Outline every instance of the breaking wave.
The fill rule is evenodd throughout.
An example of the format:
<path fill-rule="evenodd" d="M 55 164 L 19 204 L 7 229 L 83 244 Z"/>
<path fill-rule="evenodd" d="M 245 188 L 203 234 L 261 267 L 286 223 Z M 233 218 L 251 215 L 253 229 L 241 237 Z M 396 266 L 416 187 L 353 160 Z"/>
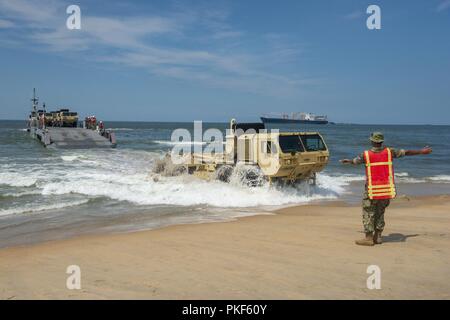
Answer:
<path fill-rule="evenodd" d="M 29 190 L 31 191 L 15 192 L 9 192 L 1 194 L 0 193 L 0 198 L 7 198 L 9 197 L 14 198 L 18 198 L 26 196 L 35 195 L 40 195 L 41 193 L 41 191 L 37 190 Z"/>
<path fill-rule="evenodd" d="M 42 166 L 37 165 L 29 167 L 25 171 L 4 173 L 0 174 L 0 184 L 16 187 L 27 187 L 34 186 L 34 192 L 44 196 L 53 196 L 77 194 L 89 197 L 105 197 L 116 200 L 129 202 L 138 205 L 165 205 L 188 206 L 204 205 L 215 207 L 242 207 L 275 206 L 298 203 L 304 203 L 312 200 L 336 198 L 341 190 L 335 183 L 327 182 L 325 178 L 319 179 L 317 187 L 311 187 L 303 184 L 296 187 L 281 187 L 271 186 L 267 183 L 262 183 L 257 187 L 250 187 L 241 179 L 233 179 L 229 184 L 217 180 L 205 181 L 186 174 L 169 177 L 159 176 L 157 180 L 152 173 L 152 169 L 157 160 L 161 159 L 163 153 L 153 152 L 122 150 L 116 152 L 95 152 L 91 151 L 66 153 L 59 156 L 59 163 L 49 164 Z"/>
<path fill-rule="evenodd" d="M 87 150 L 82 152 L 78 151 L 64 152 L 49 162 L 31 164 L 21 169 L 18 164 L 10 164 L 0 175 L 0 186 L 6 186 L 4 196 L 19 198 L 23 196 L 38 198 L 44 196 L 50 200 L 59 196 L 74 200 L 57 204 L 34 202 L 34 206 L 25 202 L 18 208 L 17 203 L 11 207 L 6 206 L 0 211 L 0 215 L 22 213 L 56 209 L 85 204 L 90 198 L 103 197 L 119 201 L 124 201 L 139 206 L 205 206 L 219 208 L 234 208 L 280 206 L 307 203 L 315 200 L 335 199 L 350 192 L 349 186 L 354 183 L 363 183 L 365 175 L 345 174 L 338 175 L 326 171 L 317 175 L 317 185 L 300 184 L 294 187 L 271 185 L 261 178 L 250 188 L 248 181 L 243 180 L 241 169 L 235 168 L 229 184 L 218 180 L 205 181 L 185 173 L 177 176 L 166 176 L 151 172 L 163 156 L 163 151 L 124 150 L 100 151 Z M 450 176 L 443 175 L 426 178 L 413 178 L 406 172 L 400 172 L 396 174 L 397 182 L 412 183 L 426 182 L 431 183 L 450 183 Z M 79 201 L 79 194 L 87 199 Z"/>
<path fill-rule="evenodd" d="M 111 128 L 107 130 L 116 131 L 133 131 L 136 129 L 128 128 Z"/>
<path fill-rule="evenodd" d="M 90 201 L 87 199 L 84 200 L 67 202 L 61 202 L 53 204 L 37 206 L 33 204 L 28 204 L 20 207 L 0 210 L 0 216 L 14 215 L 21 214 L 40 212 L 44 211 L 60 209 L 77 206 L 88 203 Z"/>
<path fill-rule="evenodd" d="M 81 158 L 82 157 L 78 155 L 74 155 L 72 156 L 61 156 L 61 159 L 64 161 L 71 162 L 77 160 Z"/>
<path fill-rule="evenodd" d="M 13 171 L 11 172 L 0 172 L 0 185 L 5 185 L 13 187 L 29 187 L 35 185 L 37 181 L 37 179 L 31 176 L 27 176 L 22 172 L 17 172 Z"/>
<path fill-rule="evenodd" d="M 124 176 L 113 174 L 96 174 L 91 176 L 91 180 L 84 183 L 74 183 L 70 181 L 64 181 L 46 184 L 42 189 L 42 195 L 61 195 L 73 193 L 91 196 L 106 197 L 117 200 L 130 202 L 140 205 L 172 205 L 183 206 L 206 205 L 217 207 L 240 207 L 273 206 L 297 203 L 303 203 L 317 199 L 326 199 L 335 198 L 336 194 L 319 186 L 316 191 L 308 186 L 277 188 L 267 184 L 257 187 L 249 187 L 243 183 L 234 182 L 226 183 L 218 181 L 206 181 L 190 176 L 185 175 L 173 177 L 161 177 L 156 182 L 147 174 L 139 174 Z M 82 180 L 82 176 L 77 177 Z"/>
<path fill-rule="evenodd" d="M 450 175 L 440 175 L 436 176 L 433 176 L 428 179 L 435 182 L 446 183 L 450 183 Z"/>
<path fill-rule="evenodd" d="M 206 145 L 207 142 L 203 141 L 178 141 L 160 140 L 155 140 L 154 142 L 158 144 L 173 146 L 178 145 Z"/>

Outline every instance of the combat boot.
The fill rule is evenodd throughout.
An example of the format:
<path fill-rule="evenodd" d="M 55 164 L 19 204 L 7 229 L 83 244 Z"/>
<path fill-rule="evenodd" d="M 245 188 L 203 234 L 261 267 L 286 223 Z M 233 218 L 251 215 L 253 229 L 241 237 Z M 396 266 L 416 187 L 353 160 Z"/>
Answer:
<path fill-rule="evenodd" d="M 356 240 L 355 243 L 358 245 L 369 246 L 373 246 L 374 244 L 373 232 L 366 232 L 365 234 L 365 238 L 360 240 Z"/>
<path fill-rule="evenodd" d="M 375 232 L 373 238 L 373 242 L 376 244 L 382 244 L 382 230 L 375 230 Z"/>

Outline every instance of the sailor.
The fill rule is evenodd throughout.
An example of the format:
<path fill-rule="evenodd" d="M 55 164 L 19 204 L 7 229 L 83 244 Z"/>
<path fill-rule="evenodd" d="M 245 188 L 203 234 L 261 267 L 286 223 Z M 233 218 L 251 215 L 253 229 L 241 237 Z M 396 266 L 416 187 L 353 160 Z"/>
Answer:
<path fill-rule="evenodd" d="M 94 117 L 92 114 L 90 117 L 89 115 L 89 129 L 94 130 L 95 130 L 95 126 Z"/>
<path fill-rule="evenodd" d="M 45 113 L 42 113 L 39 117 L 39 122 L 40 126 L 39 127 L 43 129 L 45 129 Z"/>
<path fill-rule="evenodd" d="M 99 124 L 99 130 L 100 134 L 102 134 L 103 136 L 104 132 L 104 125 L 103 121 L 100 121 Z"/>
<path fill-rule="evenodd" d="M 385 209 L 390 205 L 390 200 L 396 197 L 396 188 L 394 179 L 393 158 L 399 158 L 404 156 L 425 155 L 432 153 L 432 148 L 427 146 L 420 150 L 408 150 L 391 148 L 383 146 L 384 138 L 382 132 L 373 132 L 370 137 L 372 148 L 364 152 L 352 160 L 348 159 L 339 160 L 343 164 L 351 164 L 356 165 L 365 164 L 366 170 L 366 181 L 365 190 L 362 203 L 363 213 L 362 217 L 365 235 L 364 239 L 354 241 L 358 245 L 371 246 L 382 243 L 382 232 L 385 225 L 384 217 Z"/>

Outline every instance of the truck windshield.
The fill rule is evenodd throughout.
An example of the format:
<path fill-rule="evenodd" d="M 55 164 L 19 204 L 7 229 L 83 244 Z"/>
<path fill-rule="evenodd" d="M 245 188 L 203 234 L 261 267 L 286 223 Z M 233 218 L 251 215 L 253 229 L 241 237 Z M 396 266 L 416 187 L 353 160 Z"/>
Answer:
<path fill-rule="evenodd" d="M 306 149 L 306 151 L 325 151 L 326 147 L 322 139 L 319 135 L 315 134 L 311 134 L 313 135 L 302 135 L 301 137 L 303 144 Z"/>
<path fill-rule="evenodd" d="M 300 136 L 298 135 L 288 135 L 286 136 L 280 136 L 279 139 L 279 144 L 281 149 L 283 153 L 300 152 L 304 152 L 304 149 L 302 144 L 300 140 Z"/>

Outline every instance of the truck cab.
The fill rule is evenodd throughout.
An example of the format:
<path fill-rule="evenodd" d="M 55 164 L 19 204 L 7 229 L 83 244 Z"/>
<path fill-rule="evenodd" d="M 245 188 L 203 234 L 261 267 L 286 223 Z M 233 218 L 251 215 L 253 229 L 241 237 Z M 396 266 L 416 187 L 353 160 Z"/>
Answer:
<path fill-rule="evenodd" d="M 323 170 L 327 164 L 329 159 L 329 151 L 320 133 L 316 132 L 276 132 L 274 133 L 257 133 L 243 134 L 237 138 L 237 148 L 242 150 L 238 154 L 237 159 L 237 163 L 244 163 L 258 166 L 264 174 L 271 181 L 295 182 L 300 180 L 315 179 L 315 174 Z"/>
<path fill-rule="evenodd" d="M 53 124 L 53 114 L 50 112 L 46 112 L 45 115 L 45 124 L 48 128 L 48 126 L 52 126 Z"/>
<path fill-rule="evenodd" d="M 77 127 L 78 120 L 78 116 L 77 112 L 70 112 L 69 109 L 61 109 L 59 115 L 59 121 L 61 126 L 64 127 Z"/>

